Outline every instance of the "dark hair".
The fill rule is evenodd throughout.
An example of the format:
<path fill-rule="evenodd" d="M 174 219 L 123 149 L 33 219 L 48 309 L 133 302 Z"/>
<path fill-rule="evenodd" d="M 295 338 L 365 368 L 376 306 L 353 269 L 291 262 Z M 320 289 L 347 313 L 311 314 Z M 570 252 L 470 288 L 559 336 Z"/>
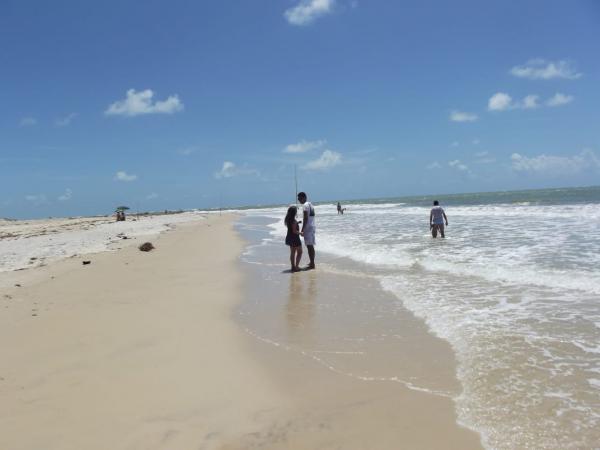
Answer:
<path fill-rule="evenodd" d="M 433 204 L 434 206 L 438 206 L 439 205 L 439 201 L 438 200 L 434 200 Z"/>
<path fill-rule="evenodd" d="M 302 198 L 301 197 L 307 198 L 307 196 L 305 192 L 299 192 L 297 195 L 298 198 Z"/>
<path fill-rule="evenodd" d="M 295 219 L 297 212 L 297 208 L 294 206 L 290 206 L 285 217 L 284 222 L 287 227 L 290 227 Z"/>

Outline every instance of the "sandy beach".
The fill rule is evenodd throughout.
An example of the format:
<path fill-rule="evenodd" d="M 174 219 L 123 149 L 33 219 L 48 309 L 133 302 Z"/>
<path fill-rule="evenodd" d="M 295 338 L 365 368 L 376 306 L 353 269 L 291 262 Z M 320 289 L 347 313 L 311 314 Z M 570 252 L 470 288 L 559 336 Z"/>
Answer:
<path fill-rule="evenodd" d="M 157 249 L 147 254 L 136 249 L 141 240 L 128 241 L 117 251 L 80 256 L 53 262 L 41 268 L 1 273 L 0 326 L 0 449 L 233 449 L 252 448 L 317 449 L 480 448 L 479 435 L 458 425 L 450 396 L 416 390 L 399 383 L 354 378 L 259 337 L 239 319 L 239 309 L 249 297 L 273 298 L 273 306 L 262 317 L 299 334 L 301 340 L 314 339 L 318 331 L 303 324 L 306 296 L 305 283 L 319 288 L 312 301 L 316 302 L 336 289 L 336 278 L 317 272 L 285 275 L 290 286 L 284 299 L 276 286 L 260 286 L 239 260 L 245 244 L 233 228 L 234 216 L 212 216 L 204 220 L 178 225 L 175 230 L 150 239 Z M 434 339 L 414 317 L 405 317 L 409 338 L 405 355 L 395 355 L 395 360 L 417 359 L 432 362 L 416 371 L 415 376 L 440 369 L 433 377 L 438 389 L 457 389 L 451 349 L 440 340 Z M 346 282 L 347 289 L 370 288 L 357 280 Z M 391 353 L 382 352 L 378 364 L 385 366 Z M 278 315 L 278 307 L 284 304 L 289 308 L 286 316 Z"/>

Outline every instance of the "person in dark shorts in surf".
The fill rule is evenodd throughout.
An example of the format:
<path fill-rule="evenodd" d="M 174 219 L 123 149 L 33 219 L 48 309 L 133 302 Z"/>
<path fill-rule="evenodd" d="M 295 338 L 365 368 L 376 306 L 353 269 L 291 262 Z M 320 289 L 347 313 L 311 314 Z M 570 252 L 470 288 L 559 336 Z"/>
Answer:
<path fill-rule="evenodd" d="M 444 221 L 446 226 L 448 226 L 448 220 L 444 210 L 439 205 L 439 203 L 436 199 L 433 203 L 433 207 L 430 213 L 430 229 L 432 233 L 432 237 L 436 239 L 438 231 L 440 232 L 441 238 L 445 238 L 444 229 Z"/>
<path fill-rule="evenodd" d="M 287 228 L 287 233 L 285 241 L 285 244 L 290 247 L 290 255 L 291 271 L 296 272 L 300 270 L 299 265 L 302 255 L 302 243 L 300 237 L 299 221 L 296 221 L 297 209 L 295 206 L 289 206 L 284 222 Z"/>

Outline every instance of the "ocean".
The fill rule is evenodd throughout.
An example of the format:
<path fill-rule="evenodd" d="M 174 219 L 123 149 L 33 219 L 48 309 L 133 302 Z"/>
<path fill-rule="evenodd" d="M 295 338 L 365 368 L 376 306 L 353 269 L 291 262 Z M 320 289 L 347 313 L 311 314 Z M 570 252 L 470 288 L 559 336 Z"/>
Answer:
<path fill-rule="evenodd" d="M 395 308 L 408 310 L 425 323 L 431 333 L 449 343 L 455 354 L 460 390 L 451 394 L 455 402 L 459 423 L 480 433 L 484 447 L 492 449 L 550 448 L 555 449 L 600 448 L 600 187 L 437 196 L 449 219 L 445 239 L 431 239 L 428 223 L 433 196 L 393 198 L 342 202 L 347 212 L 338 216 L 335 203 L 317 203 L 317 270 L 346 271 L 375 280 L 380 288 L 391 294 L 386 315 Z M 260 264 L 260 254 L 281 255 L 281 267 L 287 267 L 288 250 L 283 244 L 286 229 L 282 223 L 286 207 L 244 210 L 240 228 L 257 232 L 259 237 L 246 250 L 244 261 Z M 419 386 L 419 379 L 413 381 L 413 388 L 431 390 L 430 386 Z M 322 267 L 318 262 L 326 255 L 327 264 Z M 370 318 L 377 321 L 380 308 Z"/>

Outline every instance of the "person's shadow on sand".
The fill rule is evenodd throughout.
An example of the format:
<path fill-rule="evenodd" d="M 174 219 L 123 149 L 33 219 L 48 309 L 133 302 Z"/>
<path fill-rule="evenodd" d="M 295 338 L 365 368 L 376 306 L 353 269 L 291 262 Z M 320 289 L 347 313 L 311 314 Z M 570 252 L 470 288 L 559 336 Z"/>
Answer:
<path fill-rule="evenodd" d="M 294 271 L 290 269 L 286 269 L 281 272 L 283 274 L 290 274 L 299 272 L 303 272 L 313 270 L 312 268 L 308 267 L 303 267 L 296 271 Z"/>

